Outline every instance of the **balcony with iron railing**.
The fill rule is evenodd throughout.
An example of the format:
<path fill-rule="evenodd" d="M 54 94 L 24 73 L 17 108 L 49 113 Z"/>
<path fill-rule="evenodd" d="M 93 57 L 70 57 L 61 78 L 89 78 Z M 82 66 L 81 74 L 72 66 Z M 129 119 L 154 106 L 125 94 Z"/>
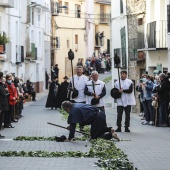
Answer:
<path fill-rule="evenodd" d="M 95 0 L 96 3 L 102 4 L 111 5 L 111 0 Z"/>
<path fill-rule="evenodd" d="M 51 36 L 51 49 L 53 50 L 57 50 L 55 49 L 60 48 L 60 38 L 59 37 Z"/>
<path fill-rule="evenodd" d="M 157 50 L 157 49 L 162 50 L 167 50 L 167 44 L 166 40 L 167 30 L 167 22 L 165 21 L 156 21 L 149 23 L 146 25 L 144 25 L 138 26 L 138 51 L 142 51 Z M 146 26 L 146 34 L 144 30 Z"/>
<path fill-rule="evenodd" d="M 25 60 L 37 60 L 38 57 L 37 48 L 35 45 L 35 43 L 31 43 L 30 46 L 31 44 L 31 51 L 27 51 L 26 54 Z"/>
<path fill-rule="evenodd" d="M 101 13 L 103 14 L 99 14 L 99 23 L 103 24 L 107 24 L 110 23 L 111 15 L 112 14 L 106 13 Z"/>
<path fill-rule="evenodd" d="M 14 8 L 14 0 L 0 0 L 0 6 L 4 7 L 5 8 Z"/>

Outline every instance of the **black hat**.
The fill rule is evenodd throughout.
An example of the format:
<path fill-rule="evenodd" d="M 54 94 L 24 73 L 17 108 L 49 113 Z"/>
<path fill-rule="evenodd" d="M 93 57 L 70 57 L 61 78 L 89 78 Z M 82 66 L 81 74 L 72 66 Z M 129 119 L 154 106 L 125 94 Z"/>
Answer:
<path fill-rule="evenodd" d="M 68 77 L 66 76 L 62 79 L 68 79 Z"/>
<path fill-rule="evenodd" d="M 110 93 L 111 96 L 115 99 L 121 98 L 121 92 L 120 94 L 119 89 L 115 88 L 113 88 Z"/>
<path fill-rule="evenodd" d="M 99 99 L 92 98 L 94 99 L 91 100 L 91 105 L 94 105 L 99 104 Z"/>
<path fill-rule="evenodd" d="M 66 136 L 63 135 L 59 137 L 55 136 L 56 141 L 59 142 L 63 142 L 67 139 Z"/>
<path fill-rule="evenodd" d="M 72 97 L 73 99 L 77 97 L 79 93 L 78 94 L 78 90 L 74 88 L 74 90 L 72 94 Z"/>

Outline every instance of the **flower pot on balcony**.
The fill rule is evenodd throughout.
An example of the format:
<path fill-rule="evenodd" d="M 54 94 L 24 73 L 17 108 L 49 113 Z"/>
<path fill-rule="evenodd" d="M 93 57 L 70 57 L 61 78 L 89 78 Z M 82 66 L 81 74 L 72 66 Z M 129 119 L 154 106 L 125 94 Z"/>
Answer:
<path fill-rule="evenodd" d="M 4 45 L 0 45 L 0 54 L 3 54 L 4 52 Z"/>

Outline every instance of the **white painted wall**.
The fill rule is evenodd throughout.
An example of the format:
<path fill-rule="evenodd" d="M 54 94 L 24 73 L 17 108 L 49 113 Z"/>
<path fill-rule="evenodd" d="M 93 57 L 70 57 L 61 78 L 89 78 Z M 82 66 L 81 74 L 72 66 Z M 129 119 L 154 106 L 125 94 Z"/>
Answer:
<path fill-rule="evenodd" d="M 34 8 L 34 25 L 27 23 L 27 6 L 31 5 L 31 2 L 35 2 L 34 0 L 25 1 L 21 0 L 15 0 L 15 8 L 6 8 L 0 7 L 0 19 L 2 24 L 0 26 L 0 31 L 4 31 L 8 34 L 10 38 L 10 42 L 7 46 L 7 53 L 3 56 L 7 57 L 5 62 L 0 62 L 0 70 L 6 73 L 13 73 L 17 76 L 24 79 L 25 81 L 28 79 L 33 82 L 44 82 L 45 78 L 45 67 L 50 74 L 50 69 L 51 57 L 50 53 L 51 19 L 50 8 L 51 4 L 50 0 L 36 0 L 37 3 L 50 9 L 49 11 L 45 11 L 42 9 Z M 17 66 L 16 61 L 20 61 L 20 58 L 16 58 L 16 45 L 24 46 L 24 56 L 26 56 L 26 52 L 32 49 L 27 49 L 27 45 L 30 38 L 30 43 L 33 42 L 35 43 L 38 50 L 37 60 L 32 62 L 28 61 L 25 61 Z M 40 14 L 40 21 L 38 21 L 38 14 Z M 34 31 L 34 36 L 32 37 L 31 31 Z"/>
<path fill-rule="evenodd" d="M 94 19 L 90 19 L 95 17 L 93 16 L 95 15 L 86 15 L 86 18 L 88 18 L 86 21 L 86 57 L 91 57 L 94 51 Z M 94 14 L 94 0 L 86 0 L 86 13 L 89 14 Z"/>
<path fill-rule="evenodd" d="M 150 0 L 146 1 L 146 27 L 148 22 L 149 23 L 155 21 L 159 22 L 160 21 L 167 21 L 167 2 L 169 5 L 169 0 Z M 170 54 L 168 57 L 168 50 L 158 50 L 154 51 L 146 51 L 146 71 L 147 69 L 150 75 L 153 75 L 153 70 L 150 68 L 155 67 L 156 67 L 157 64 L 161 63 L 163 68 L 168 68 L 170 72 Z M 168 47 L 169 49 L 170 47 L 170 43 L 169 39 L 170 37 L 168 35 L 165 40 Z M 145 33 L 146 35 L 146 30 L 148 29 L 145 29 Z M 166 29 L 167 29 L 166 25 L 165 28 Z M 168 31 L 166 30 L 165 30 L 166 32 Z"/>
<path fill-rule="evenodd" d="M 126 1 L 123 1 L 123 12 L 121 15 L 120 10 L 120 0 L 113 0 L 115 1 L 111 1 L 111 47 L 112 65 L 112 86 L 114 86 L 114 79 L 118 79 L 118 73 L 117 69 L 114 68 L 114 59 L 113 61 L 114 55 L 114 49 L 121 48 L 121 42 L 120 29 L 124 27 L 126 28 L 126 50 L 127 60 L 128 62 L 128 42 L 127 25 L 126 8 Z M 127 62 L 127 67 L 128 67 L 128 63 Z"/>

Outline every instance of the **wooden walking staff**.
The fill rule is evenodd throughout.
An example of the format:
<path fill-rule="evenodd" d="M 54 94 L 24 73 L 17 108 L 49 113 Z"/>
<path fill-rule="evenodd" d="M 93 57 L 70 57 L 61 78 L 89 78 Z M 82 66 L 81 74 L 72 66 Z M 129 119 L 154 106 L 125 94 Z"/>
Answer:
<path fill-rule="evenodd" d="M 77 97 L 78 95 L 78 91 L 74 86 L 74 79 L 73 75 L 74 77 L 73 72 L 73 65 L 72 61 L 74 58 L 74 54 L 72 50 L 70 49 L 69 53 L 68 51 L 68 56 L 69 60 L 71 60 L 72 76 L 72 84 L 74 89 L 72 95 L 72 97 L 73 99 Z"/>
<path fill-rule="evenodd" d="M 60 125 L 55 124 L 48 122 L 47 121 L 48 124 L 59 127 L 65 129 L 70 130 L 68 128 Z M 80 133 L 81 133 L 81 134 L 90 136 L 91 135 L 84 132 L 81 132 L 77 130 L 74 131 Z"/>

